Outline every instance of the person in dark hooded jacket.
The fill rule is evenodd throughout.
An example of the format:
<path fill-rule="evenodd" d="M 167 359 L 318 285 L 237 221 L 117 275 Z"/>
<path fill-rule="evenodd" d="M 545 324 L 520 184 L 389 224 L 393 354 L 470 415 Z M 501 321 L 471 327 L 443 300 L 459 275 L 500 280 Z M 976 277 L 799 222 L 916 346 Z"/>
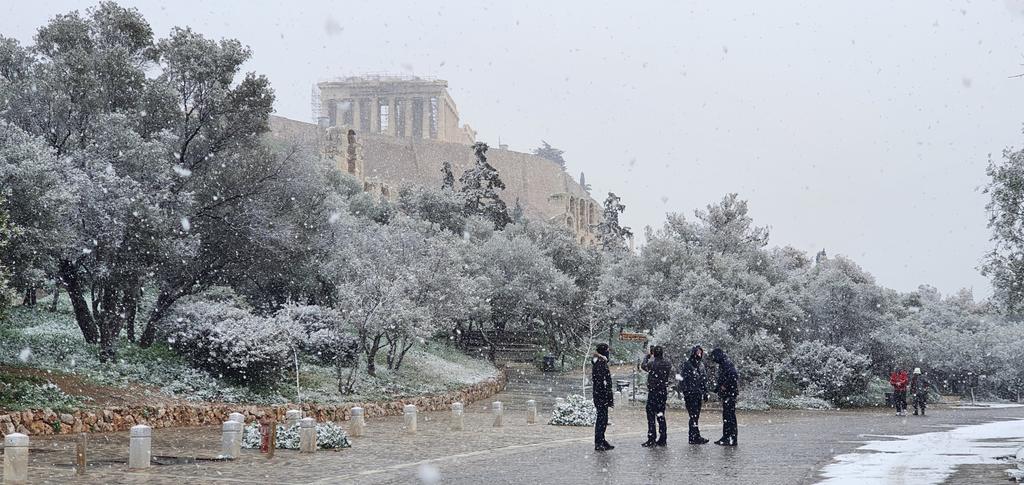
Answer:
<path fill-rule="evenodd" d="M 595 425 L 595 451 L 607 451 L 615 448 L 605 440 L 605 433 L 608 422 L 608 414 L 609 408 L 614 406 L 613 383 L 608 365 L 610 353 L 608 343 L 599 343 L 592 357 L 592 378 L 593 400 L 597 413 L 597 417 Z"/>
<path fill-rule="evenodd" d="M 735 366 L 723 350 L 717 348 L 711 351 L 711 359 L 717 364 L 718 368 L 715 391 L 722 401 L 723 415 L 723 436 L 715 444 L 726 446 L 736 446 L 738 442 L 738 427 L 735 409 L 738 392 L 738 373 Z"/>
<path fill-rule="evenodd" d="M 648 440 L 641 445 L 645 447 L 660 446 L 667 446 L 667 426 L 665 415 L 668 393 L 668 387 L 672 374 L 672 365 L 664 356 L 663 348 L 659 346 L 652 346 L 642 362 L 641 369 L 648 372 L 647 386 L 648 392 L 646 407 L 646 411 L 648 426 Z"/>
<path fill-rule="evenodd" d="M 682 394 L 689 417 L 689 444 L 706 444 L 709 440 L 701 436 L 699 429 L 699 419 L 702 408 L 702 402 L 707 400 L 708 393 L 705 369 L 701 362 L 704 354 L 703 348 L 698 345 L 693 347 L 687 360 L 682 363 L 679 373 L 676 377 L 679 382 L 678 390 Z"/>

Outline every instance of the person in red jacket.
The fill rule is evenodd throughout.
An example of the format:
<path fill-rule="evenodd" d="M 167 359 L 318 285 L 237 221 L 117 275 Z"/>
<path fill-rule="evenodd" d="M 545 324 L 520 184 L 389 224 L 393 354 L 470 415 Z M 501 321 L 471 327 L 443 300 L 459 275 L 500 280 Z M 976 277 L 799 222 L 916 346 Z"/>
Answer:
<path fill-rule="evenodd" d="M 890 383 L 894 390 L 893 399 L 897 416 L 904 416 L 907 406 L 907 391 L 909 380 L 907 371 L 902 369 L 896 369 L 890 376 Z"/>

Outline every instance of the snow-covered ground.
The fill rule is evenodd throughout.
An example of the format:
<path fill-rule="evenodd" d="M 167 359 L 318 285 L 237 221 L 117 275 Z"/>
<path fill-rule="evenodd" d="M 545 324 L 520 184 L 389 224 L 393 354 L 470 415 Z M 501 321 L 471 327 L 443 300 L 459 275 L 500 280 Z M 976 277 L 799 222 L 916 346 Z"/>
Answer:
<path fill-rule="evenodd" d="M 997 402 L 993 403 L 987 403 L 965 404 L 950 407 L 953 409 L 994 409 L 1013 408 L 1024 407 L 1024 404 L 1016 403 L 1010 403 Z"/>
<path fill-rule="evenodd" d="M 964 426 L 944 431 L 905 436 L 889 436 L 884 440 L 866 442 L 854 452 L 835 457 L 837 462 L 826 466 L 821 473 L 826 479 L 819 483 L 832 485 L 874 483 L 898 483 L 912 485 L 927 485 L 941 483 L 953 473 L 957 466 L 969 464 L 987 464 L 1010 463 L 997 460 L 998 457 L 1013 456 L 1024 443 L 1024 419 Z"/>

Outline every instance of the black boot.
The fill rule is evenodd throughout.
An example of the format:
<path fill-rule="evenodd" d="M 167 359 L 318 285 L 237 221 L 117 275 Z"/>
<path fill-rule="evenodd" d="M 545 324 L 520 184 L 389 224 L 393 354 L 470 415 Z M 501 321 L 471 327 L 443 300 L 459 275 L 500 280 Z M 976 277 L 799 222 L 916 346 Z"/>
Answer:
<path fill-rule="evenodd" d="M 699 445 L 706 444 L 710 441 L 706 438 L 700 437 L 698 437 L 689 441 L 690 444 L 695 444 Z"/>
<path fill-rule="evenodd" d="M 604 448 L 609 451 L 614 449 L 616 447 L 607 442 L 608 441 L 604 441 L 603 444 Z"/>
<path fill-rule="evenodd" d="M 648 448 L 652 447 L 656 445 L 656 442 L 652 440 L 649 439 L 649 440 L 641 444 L 642 447 Z"/>

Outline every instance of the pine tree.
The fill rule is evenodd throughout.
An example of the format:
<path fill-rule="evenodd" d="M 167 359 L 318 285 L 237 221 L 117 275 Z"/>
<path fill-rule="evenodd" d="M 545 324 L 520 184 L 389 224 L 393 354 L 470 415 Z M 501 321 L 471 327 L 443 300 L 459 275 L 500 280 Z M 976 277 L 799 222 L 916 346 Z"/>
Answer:
<path fill-rule="evenodd" d="M 605 201 L 601 222 L 597 226 L 597 236 L 599 244 L 603 250 L 621 250 L 626 248 L 626 237 L 632 238 L 631 228 L 619 226 L 619 214 L 623 212 L 626 206 L 621 203 L 621 199 L 613 193 L 609 192 L 608 196 Z"/>
<path fill-rule="evenodd" d="M 566 162 L 563 157 L 564 151 L 557 148 L 553 147 L 542 139 L 542 146 L 533 150 L 533 154 L 549 160 L 559 165 L 564 171 L 566 167 Z"/>
<path fill-rule="evenodd" d="M 511 215 L 512 222 L 517 223 L 522 222 L 525 215 L 525 210 L 521 203 L 519 198 L 517 196 Z"/>
<path fill-rule="evenodd" d="M 581 171 L 579 178 L 579 185 L 589 194 L 591 191 L 591 187 L 586 181 L 584 173 Z"/>
<path fill-rule="evenodd" d="M 442 166 L 441 173 L 442 171 L 442 184 L 441 188 L 448 190 L 454 190 L 454 186 L 455 182 L 454 176 L 450 162 L 445 161 Z"/>
<path fill-rule="evenodd" d="M 501 181 L 498 171 L 486 161 L 486 152 L 488 148 L 487 143 L 477 142 L 472 147 L 476 157 L 476 164 L 464 172 L 460 178 L 461 192 L 465 198 L 464 211 L 466 215 L 479 215 L 493 222 L 495 228 L 502 229 L 511 221 L 506 204 L 498 195 L 496 190 L 505 190 L 505 184 Z"/>

